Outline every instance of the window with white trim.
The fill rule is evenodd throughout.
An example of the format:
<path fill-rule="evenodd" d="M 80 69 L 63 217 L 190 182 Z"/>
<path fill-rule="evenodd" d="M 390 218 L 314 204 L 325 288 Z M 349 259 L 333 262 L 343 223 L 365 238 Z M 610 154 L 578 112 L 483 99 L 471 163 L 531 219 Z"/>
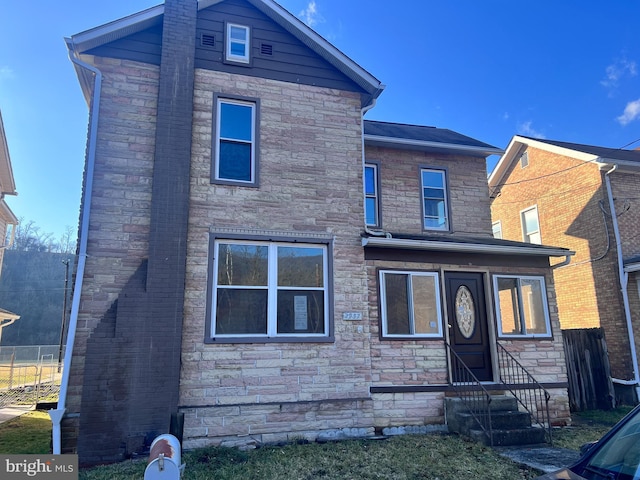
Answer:
<path fill-rule="evenodd" d="M 327 337 L 329 333 L 328 245 L 324 244 L 243 241 L 219 239 L 213 244 L 213 278 L 211 305 L 211 336 L 216 338 L 235 337 Z"/>
<path fill-rule="evenodd" d="M 501 239 L 503 238 L 502 234 L 502 230 L 501 221 L 497 221 L 492 223 L 492 229 L 493 237 L 497 239 Z"/>
<path fill-rule="evenodd" d="M 521 219 L 523 235 L 523 240 L 528 243 L 540 244 L 542 243 L 541 238 L 537 205 L 521 211 Z"/>
<path fill-rule="evenodd" d="M 379 226 L 380 224 L 379 208 L 378 175 L 378 165 L 371 163 L 366 163 L 364 172 L 365 180 L 364 184 L 365 188 L 365 208 L 366 226 Z"/>
<path fill-rule="evenodd" d="M 439 277 L 437 272 L 380 271 L 379 277 L 381 294 L 382 337 L 442 337 L 442 324 L 441 307 L 439 291 Z"/>
<path fill-rule="evenodd" d="M 212 181 L 218 181 L 251 184 L 256 184 L 257 166 L 257 150 L 258 100 L 250 100 L 216 97 L 215 96 L 215 120 L 214 160 Z"/>
<path fill-rule="evenodd" d="M 447 193 L 447 182 L 445 170 L 429 169 L 421 169 L 421 178 L 423 205 L 423 227 L 427 230 L 449 230 L 449 221 Z"/>
<path fill-rule="evenodd" d="M 250 59 L 250 28 L 247 26 L 229 23 L 226 26 L 226 39 L 225 60 L 234 62 L 249 63 Z"/>
<path fill-rule="evenodd" d="M 501 337 L 527 337 L 550 336 L 551 332 L 549 315 L 544 277 L 535 276 L 496 275 L 493 277 L 495 301 L 498 325 L 498 332 Z"/>

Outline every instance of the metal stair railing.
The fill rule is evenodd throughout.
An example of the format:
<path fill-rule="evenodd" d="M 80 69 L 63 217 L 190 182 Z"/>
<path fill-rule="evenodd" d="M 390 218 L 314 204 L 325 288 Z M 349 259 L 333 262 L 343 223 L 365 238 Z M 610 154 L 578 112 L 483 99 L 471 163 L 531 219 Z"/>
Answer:
<path fill-rule="evenodd" d="M 545 429 L 545 435 L 548 443 L 552 445 L 552 432 L 549 411 L 549 406 L 550 394 L 503 345 L 497 342 L 500 377 L 501 382 L 517 400 L 520 405 L 529 413 L 533 424 Z"/>
<path fill-rule="evenodd" d="M 450 385 L 466 407 L 489 440 L 491 446 L 493 446 L 493 438 L 491 412 L 490 406 L 491 402 L 491 397 L 489 393 L 465 363 L 451 347 L 448 342 L 444 341 L 450 355 L 451 369 Z"/>

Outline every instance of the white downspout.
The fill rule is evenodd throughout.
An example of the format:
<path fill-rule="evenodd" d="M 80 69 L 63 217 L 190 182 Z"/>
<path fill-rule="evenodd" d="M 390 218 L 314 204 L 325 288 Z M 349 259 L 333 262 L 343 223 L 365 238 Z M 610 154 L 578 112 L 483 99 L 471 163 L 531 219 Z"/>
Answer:
<path fill-rule="evenodd" d="M 57 409 L 48 411 L 52 421 L 52 432 L 53 454 L 61 454 L 61 429 L 60 425 L 66 409 L 66 399 L 69 382 L 70 369 L 77 325 L 87 252 L 87 241 L 92 195 L 92 190 L 94 171 L 98 121 L 100 104 L 102 74 L 98 69 L 80 60 L 73 55 L 70 47 L 69 58 L 73 63 L 95 74 L 93 97 L 91 108 L 89 132 L 87 147 L 87 163 L 85 175 L 84 199 L 82 213 L 82 222 L 80 226 L 79 239 L 78 260 L 67 337 L 60 391 Z"/>
<path fill-rule="evenodd" d="M 628 273 L 624 271 L 622 247 L 612 191 L 609 175 L 617 169 L 617 164 L 605 173 L 605 181 L 609 205 L 613 226 L 616 243 L 618 266 L 618 270 L 625 315 L 630 345 L 630 350 L 632 359 L 633 377 L 632 381 L 612 378 L 612 382 L 624 385 L 635 385 L 636 395 L 640 400 L 640 379 L 638 371 L 638 362 L 635 338 L 632 322 L 627 288 L 628 282 Z"/>

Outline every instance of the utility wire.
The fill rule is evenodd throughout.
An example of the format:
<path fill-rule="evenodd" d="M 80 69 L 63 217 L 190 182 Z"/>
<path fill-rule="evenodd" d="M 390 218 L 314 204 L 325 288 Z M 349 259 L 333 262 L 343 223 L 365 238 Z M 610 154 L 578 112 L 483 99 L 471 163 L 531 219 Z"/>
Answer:
<path fill-rule="evenodd" d="M 629 146 L 634 144 L 635 143 L 640 142 L 640 138 L 637 139 L 627 144 L 622 146 L 623 147 L 619 147 L 620 150 L 625 148 Z"/>
<path fill-rule="evenodd" d="M 543 195 L 529 198 L 519 197 L 518 199 L 509 201 L 501 201 L 500 205 L 516 204 L 521 203 L 532 201 L 537 201 L 541 199 L 544 199 L 564 196 L 568 194 L 579 192 L 585 190 L 594 190 L 594 187 L 599 187 L 601 184 L 591 184 L 571 189 L 564 190 L 560 192 L 550 193 Z"/>
<path fill-rule="evenodd" d="M 496 192 L 500 190 L 502 187 L 507 186 L 516 185 L 541 179 L 546 178 L 566 172 L 585 165 L 590 165 L 592 162 L 584 162 L 568 168 L 537 177 L 525 179 L 514 182 L 504 183 L 500 183 L 496 185 L 491 189 L 490 194 L 490 198 L 495 198 Z"/>

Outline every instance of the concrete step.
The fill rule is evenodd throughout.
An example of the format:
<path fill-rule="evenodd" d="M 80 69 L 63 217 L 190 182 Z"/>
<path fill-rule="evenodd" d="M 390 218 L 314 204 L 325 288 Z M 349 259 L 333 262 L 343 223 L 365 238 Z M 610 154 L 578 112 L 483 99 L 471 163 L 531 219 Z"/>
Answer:
<path fill-rule="evenodd" d="M 542 427 L 531 427 L 512 429 L 493 429 L 493 446 L 509 446 L 524 445 L 541 444 L 546 442 L 545 431 Z M 488 445 L 492 444 L 484 431 L 474 429 L 469 432 L 469 437 L 473 440 Z"/>
<path fill-rule="evenodd" d="M 518 410 L 518 404 L 516 398 L 510 395 L 492 395 L 491 397 L 490 407 L 492 412 L 499 411 L 511 411 Z M 445 400 L 445 409 L 447 413 L 455 414 L 457 412 L 462 411 L 467 412 L 468 408 L 465 402 L 460 397 L 447 397 Z M 474 404 L 480 409 L 486 409 L 486 402 L 481 401 Z"/>
<path fill-rule="evenodd" d="M 528 412 L 512 411 L 492 411 L 491 416 L 491 425 L 493 429 L 513 429 L 531 427 L 531 418 Z M 473 429 L 477 428 L 477 420 L 471 413 L 465 412 L 457 412 L 457 427 L 459 432 L 463 433 L 468 432 Z M 483 424 L 488 423 L 484 421 L 484 415 L 477 415 Z"/>

